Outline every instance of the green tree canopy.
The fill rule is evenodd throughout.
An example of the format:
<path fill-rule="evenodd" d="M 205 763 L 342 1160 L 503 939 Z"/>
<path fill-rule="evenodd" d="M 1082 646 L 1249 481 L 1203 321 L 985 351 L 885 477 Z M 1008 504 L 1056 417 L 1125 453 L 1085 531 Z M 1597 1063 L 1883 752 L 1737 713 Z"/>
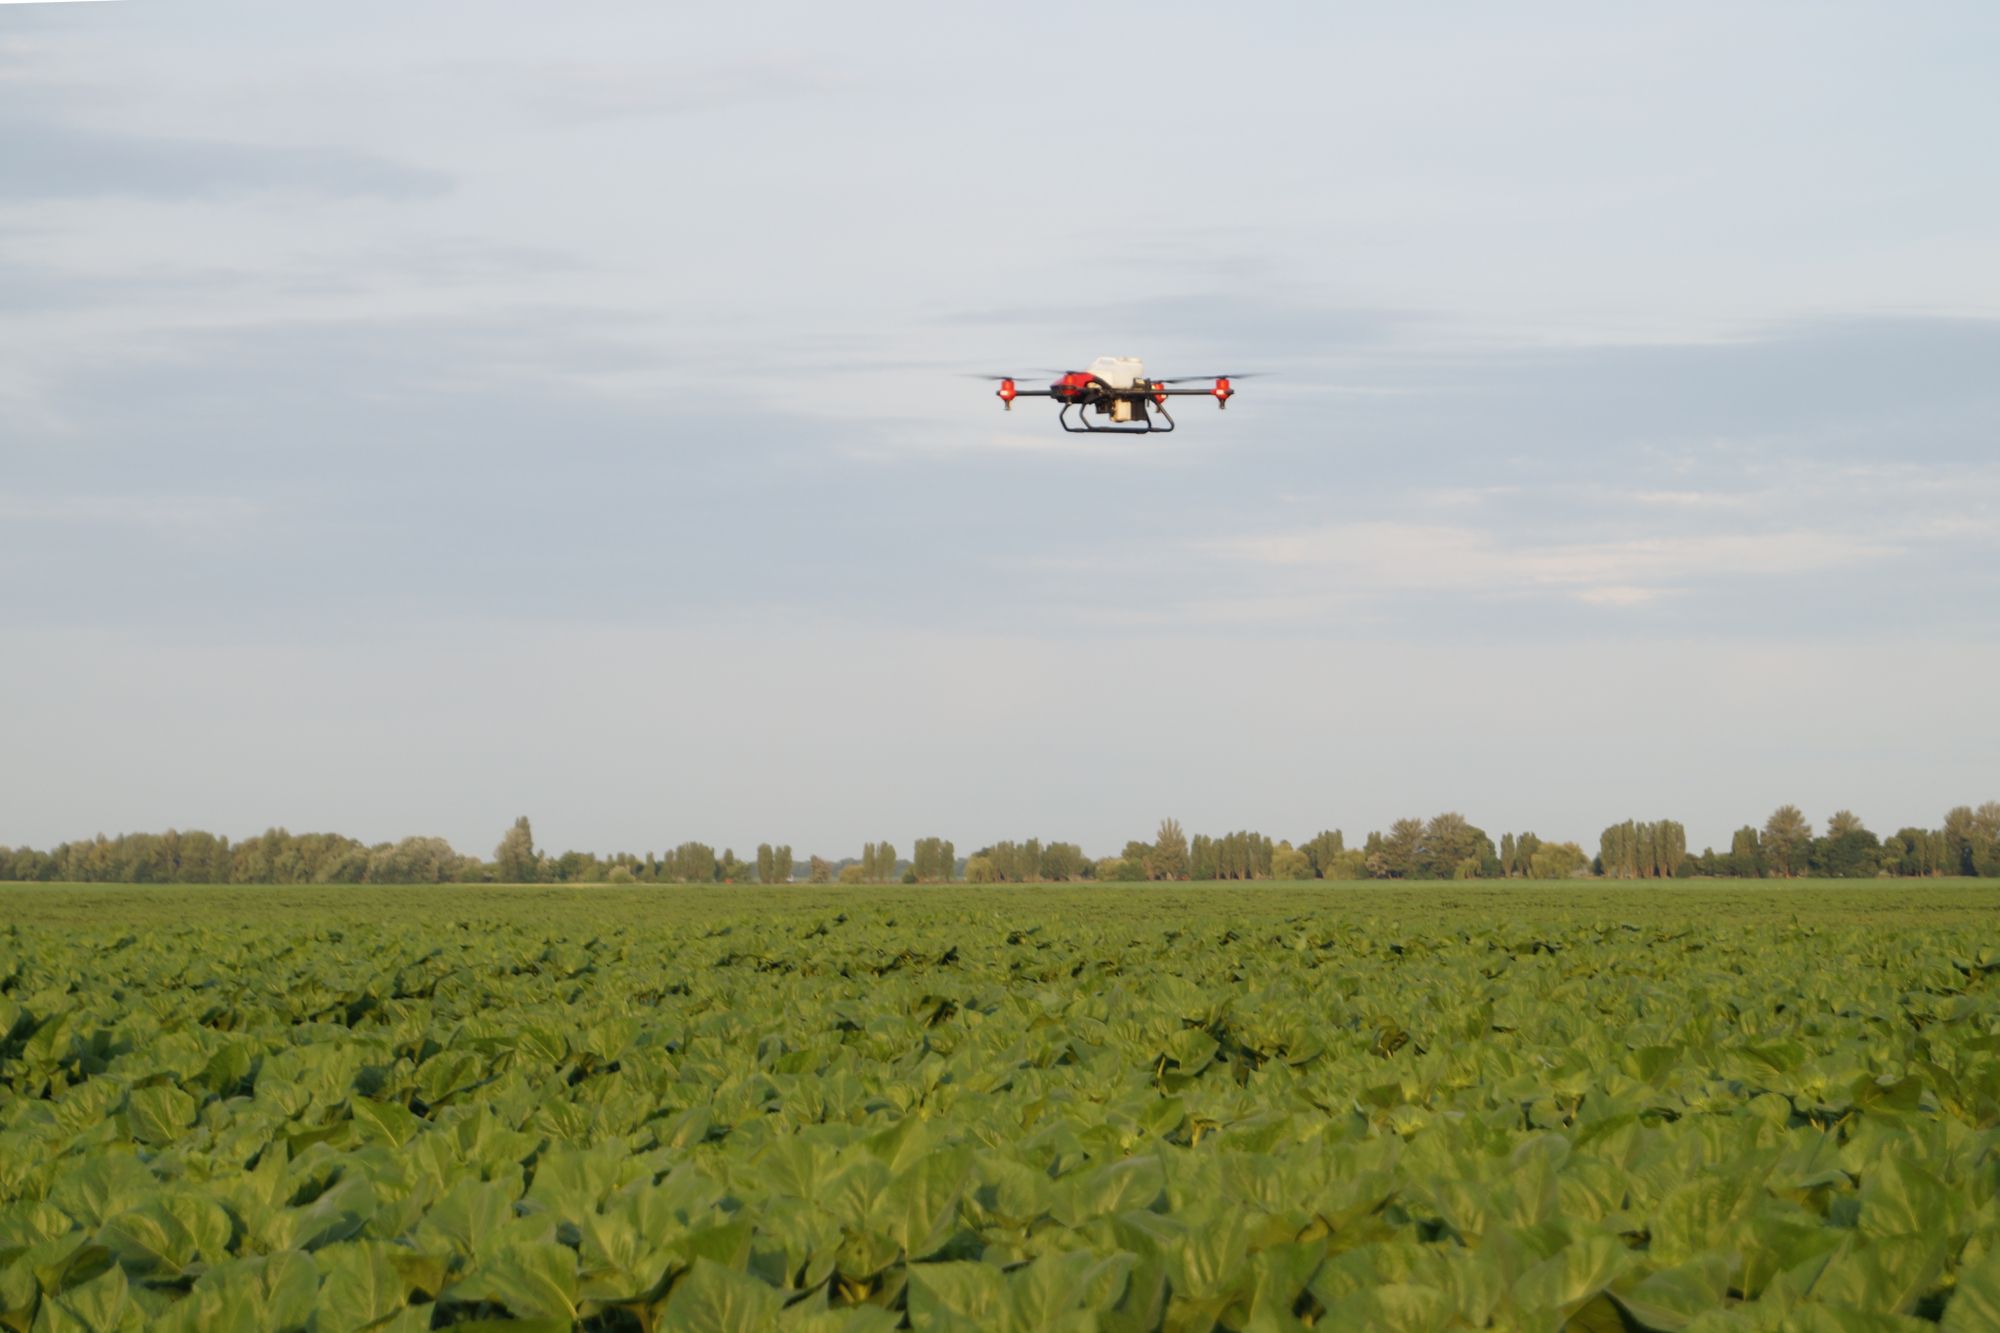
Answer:
<path fill-rule="evenodd" d="M 1189 878 L 1189 849 L 1187 839 L 1177 819 L 1165 818 L 1160 822 L 1149 861 L 1149 878 L 1164 880 L 1183 880 Z"/>
<path fill-rule="evenodd" d="M 1785 804 L 1777 808 L 1768 819 L 1763 831 L 1762 847 L 1769 872 L 1780 877 L 1794 877 L 1807 869 L 1807 855 L 1812 835 L 1811 824 L 1796 806 Z"/>

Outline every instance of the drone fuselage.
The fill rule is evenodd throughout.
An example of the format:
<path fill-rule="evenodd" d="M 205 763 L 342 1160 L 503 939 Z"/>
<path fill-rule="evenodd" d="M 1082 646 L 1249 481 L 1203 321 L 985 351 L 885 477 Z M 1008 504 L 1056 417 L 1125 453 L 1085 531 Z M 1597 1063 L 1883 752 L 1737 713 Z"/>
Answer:
<path fill-rule="evenodd" d="M 1215 377 L 1213 389 L 1172 388 L 1169 381 L 1148 379 L 1142 361 L 1136 357 L 1098 357 L 1086 370 L 1065 372 L 1045 390 L 1017 390 L 1014 378 L 1000 377 L 1001 386 L 996 395 L 1009 410 L 1017 397 L 1049 397 L 1062 405 L 1058 423 L 1070 433 L 1165 433 L 1176 428 L 1165 406 L 1170 396 L 1210 396 L 1223 408 L 1234 393 L 1228 377 Z M 1090 415 L 1108 418 L 1112 424 L 1098 427 L 1090 422 Z M 1079 424 L 1071 425 L 1069 412 L 1077 408 Z"/>

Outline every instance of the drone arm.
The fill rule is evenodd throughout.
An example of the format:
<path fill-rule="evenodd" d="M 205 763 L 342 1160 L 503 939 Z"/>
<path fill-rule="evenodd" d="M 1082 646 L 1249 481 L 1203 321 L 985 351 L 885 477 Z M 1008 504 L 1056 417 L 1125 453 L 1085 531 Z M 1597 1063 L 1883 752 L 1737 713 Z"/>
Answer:
<path fill-rule="evenodd" d="M 1211 388 L 1181 388 L 1171 387 L 1174 381 L 1153 381 L 1145 392 L 1157 401 L 1172 396 L 1195 396 L 1212 397 L 1220 408 L 1226 408 L 1228 400 L 1236 394 L 1228 377 L 1216 377 Z"/>

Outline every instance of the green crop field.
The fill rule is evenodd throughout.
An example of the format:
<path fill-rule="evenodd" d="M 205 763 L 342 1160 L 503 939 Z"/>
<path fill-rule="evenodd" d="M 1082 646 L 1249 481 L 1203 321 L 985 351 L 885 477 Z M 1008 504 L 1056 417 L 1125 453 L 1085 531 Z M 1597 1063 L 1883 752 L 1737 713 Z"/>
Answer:
<path fill-rule="evenodd" d="M 2000 888 L 1969 883 L 1774 886 L 1330 885 L 974 889 L 0 888 L 0 1327 L 26 1329 L 916 1329 L 1859 1330 L 2000 1328 Z"/>

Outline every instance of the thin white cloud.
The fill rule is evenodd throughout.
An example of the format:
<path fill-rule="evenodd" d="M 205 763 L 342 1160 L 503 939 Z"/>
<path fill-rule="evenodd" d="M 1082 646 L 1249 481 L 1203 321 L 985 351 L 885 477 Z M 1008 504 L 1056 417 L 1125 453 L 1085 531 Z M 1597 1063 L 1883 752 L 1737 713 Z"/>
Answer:
<path fill-rule="evenodd" d="M 1311 571 L 1337 578 L 1341 583 L 1381 590 L 1541 590 L 1563 593 L 1597 605 L 1635 605 L 1688 580 L 1724 576 L 1775 576 L 1826 571 L 1891 558 L 1900 552 L 1898 545 L 1809 530 L 1748 534 L 1684 534 L 1592 542 L 1510 543 L 1491 533 L 1467 527 L 1373 521 L 1301 532 L 1245 536 L 1200 544 L 1202 549 L 1256 565 Z"/>
<path fill-rule="evenodd" d="M 107 495 L 22 496 L 0 493 L 0 522 L 93 525 L 182 534 L 225 531 L 262 516 L 268 508 L 264 503 L 244 497 L 217 495 L 178 496 L 172 495 L 119 496 Z"/>
<path fill-rule="evenodd" d="M 1588 604 L 1619 607 L 1640 605 L 1670 595 L 1670 590 L 1659 588 L 1628 585 L 1606 585 L 1587 589 L 1577 595 L 1579 600 Z"/>
<path fill-rule="evenodd" d="M 1636 490 L 1629 493 L 1631 499 L 1637 503 L 1669 509 L 1737 509 L 1751 503 L 1752 497 L 1742 493 L 1696 490 Z"/>

